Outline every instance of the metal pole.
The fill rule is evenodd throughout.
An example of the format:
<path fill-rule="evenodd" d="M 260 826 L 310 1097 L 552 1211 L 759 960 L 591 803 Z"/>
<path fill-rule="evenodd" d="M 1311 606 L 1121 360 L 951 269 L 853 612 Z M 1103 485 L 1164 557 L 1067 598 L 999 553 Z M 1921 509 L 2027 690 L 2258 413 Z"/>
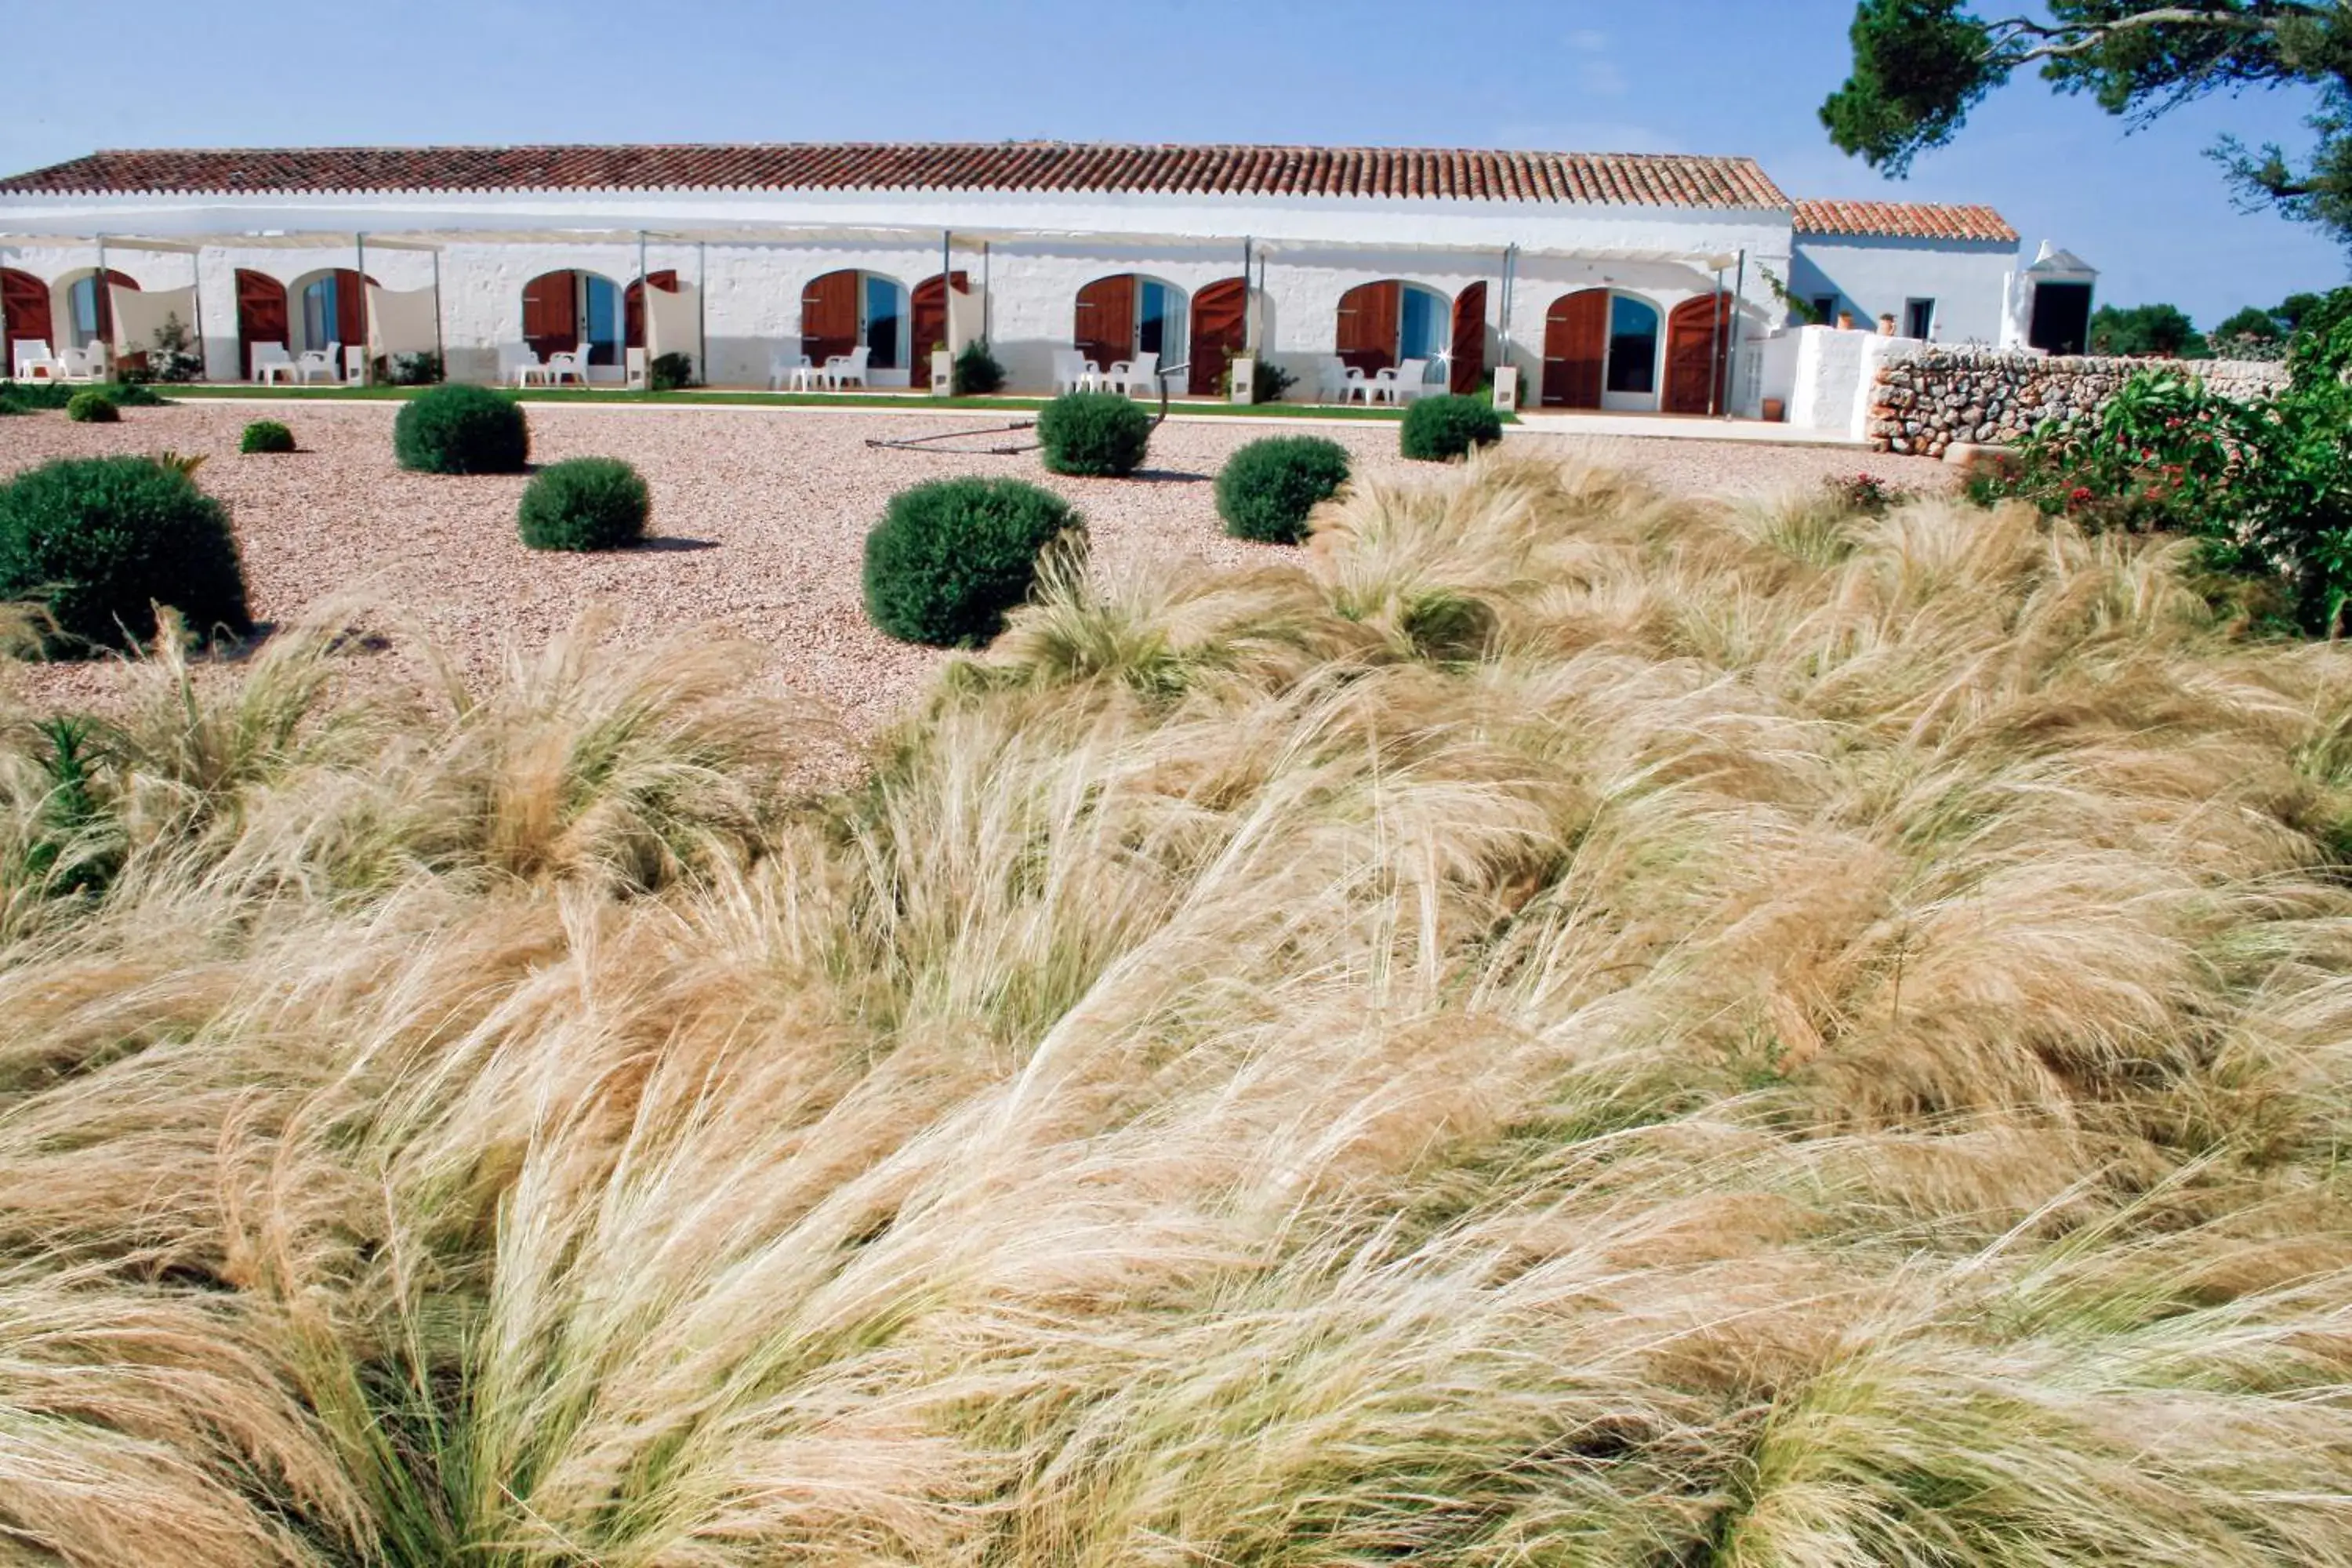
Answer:
<path fill-rule="evenodd" d="M 647 270 L 646 231 L 640 228 L 637 232 L 639 266 L 636 285 L 639 310 L 640 349 L 646 351 L 648 364 L 646 388 L 650 392 L 651 305 L 649 297 L 651 286 Z M 624 342 L 621 354 L 625 389 L 628 382 L 626 331 L 625 308 Z"/>
<path fill-rule="evenodd" d="M 431 252 L 432 259 L 436 337 L 436 356 L 438 361 L 441 378 L 446 381 L 448 377 L 442 319 L 443 306 L 438 247 Z"/>
<path fill-rule="evenodd" d="M 991 242 L 984 240 L 982 246 L 982 309 L 983 312 L 982 339 L 992 343 L 992 290 Z"/>
<path fill-rule="evenodd" d="M 697 366 L 699 380 L 707 386 L 711 381 L 708 349 L 707 317 L 708 285 L 707 266 L 707 241 L 698 240 L 698 363 Z"/>
<path fill-rule="evenodd" d="M 1730 321 L 1730 334 L 1725 374 L 1727 392 L 1724 417 L 1728 421 L 1732 416 L 1728 389 L 1738 357 L 1740 319 L 1738 313 L 1739 301 L 1744 293 L 1746 254 L 1744 247 L 1738 253 L 1739 260 L 1738 265 Z"/>
<path fill-rule="evenodd" d="M 1714 268 L 1714 293 L 1711 318 L 1710 387 L 1707 412 L 1710 418 L 1718 412 L 1719 393 L 1723 375 L 1722 332 L 1724 308 L 1721 268 Z"/>
<path fill-rule="evenodd" d="M 358 273 L 362 303 L 362 340 L 372 340 L 373 325 L 373 302 L 370 297 L 365 258 L 364 233 L 355 231 L 355 245 Z M 372 369 L 372 341 L 363 341 L 361 346 L 361 384 L 367 385 Z"/>
<path fill-rule="evenodd" d="M 1255 353 L 1255 312 L 1253 309 L 1251 275 L 1253 254 L 1252 237 L 1244 237 L 1242 279 L 1244 285 L 1244 354 Z"/>
<path fill-rule="evenodd" d="M 943 342 L 952 355 L 953 349 L 953 331 L 951 289 L 951 230 L 942 229 L 941 271 L 940 275 L 944 338 Z M 929 389 L 936 397 L 951 395 L 953 391 L 951 358 L 950 381 L 945 388 L 933 384 Z"/>
<path fill-rule="evenodd" d="M 105 363 L 110 378 L 114 362 L 114 346 L 112 341 L 112 318 L 105 236 L 97 234 L 97 272 L 93 281 L 93 308 L 94 326 L 101 344 Z"/>
<path fill-rule="evenodd" d="M 199 246 L 190 250 L 192 279 L 192 308 L 197 360 L 196 374 L 205 379 L 209 379 L 209 352 L 204 336 L 201 298 L 202 285 L 201 249 Z"/>

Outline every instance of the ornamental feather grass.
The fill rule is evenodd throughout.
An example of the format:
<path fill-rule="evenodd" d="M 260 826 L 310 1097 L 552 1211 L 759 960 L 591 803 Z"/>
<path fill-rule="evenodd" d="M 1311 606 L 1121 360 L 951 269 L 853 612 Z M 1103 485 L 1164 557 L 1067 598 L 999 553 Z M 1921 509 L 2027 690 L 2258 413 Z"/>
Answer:
<path fill-rule="evenodd" d="M 2178 549 L 1923 499 L 1870 518 L 1813 494 L 1745 508 L 1667 498 L 1609 472 L 1487 452 L 1412 485 L 1367 479 L 1320 509 L 1308 549 L 1237 574 L 1051 567 L 986 652 L 961 657 L 846 783 L 812 784 L 840 736 L 760 690 L 750 661 L 704 641 L 625 652 L 590 622 L 487 681 L 349 679 L 351 608 L 270 638 L 238 682 L 194 682 L 164 637 L 136 700 L 92 731 L 70 826 L 109 874 L 69 884 L 24 851 L 62 829 L 54 734 L 12 721 L 0 757 L 0 1531 L 35 1561 L 93 1563 L 2273 1563 L 2352 1561 L 2352 1213 L 2338 1180 L 2352 1035 L 2352 654 L 2242 639 L 2187 585 Z"/>

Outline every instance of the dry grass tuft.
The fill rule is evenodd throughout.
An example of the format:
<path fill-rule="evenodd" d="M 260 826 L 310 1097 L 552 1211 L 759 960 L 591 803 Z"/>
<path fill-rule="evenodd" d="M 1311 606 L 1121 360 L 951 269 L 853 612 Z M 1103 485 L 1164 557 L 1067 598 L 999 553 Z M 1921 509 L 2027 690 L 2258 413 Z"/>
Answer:
<path fill-rule="evenodd" d="M 281 634 L 236 680 L 201 680 L 166 652 L 124 712 L 73 730 L 10 717 L 0 752 L 0 1536 L 12 1561 L 79 1564 L 1266 1564 L 2352 1563 L 2352 1209 L 2337 1184 L 2352 1114 L 2352 657 L 2251 642 L 2203 605 L 2168 551 L 1926 500 L 1871 520 L 1810 496 L 1737 508 L 1668 500 L 1613 473 L 1488 454 L 1438 481 L 1356 488 L 1295 562 L 1219 577 L 1055 578 L 987 653 L 957 662 L 851 788 L 806 787 L 837 733 L 747 693 L 737 656 L 699 641 L 625 656 L 586 625 L 484 685 L 372 681 L 338 614 Z"/>

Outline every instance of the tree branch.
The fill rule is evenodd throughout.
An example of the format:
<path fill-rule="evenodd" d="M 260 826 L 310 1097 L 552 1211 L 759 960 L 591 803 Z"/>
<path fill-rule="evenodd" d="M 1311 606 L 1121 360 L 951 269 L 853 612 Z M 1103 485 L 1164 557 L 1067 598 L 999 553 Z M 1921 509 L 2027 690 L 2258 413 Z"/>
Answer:
<path fill-rule="evenodd" d="M 2273 30 L 2283 16 L 2319 18 L 2341 8 L 2328 0 L 2315 4 L 2298 0 L 2283 0 L 2269 12 L 2255 16 L 2225 2 L 2214 6 L 2178 5 L 2156 7 L 2103 23 L 2049 24 L 2021 16 L 1984 24 L 1991 44 L 1986 58 L 2013 68 L 2041 60 L 2068 58 L 2090 52 L 2121 33 L 2166 26 L 2190 25 L 2259 33 Z M 2024 39 L 2035 40 L 2021 47 L 2016 47 Z"/>

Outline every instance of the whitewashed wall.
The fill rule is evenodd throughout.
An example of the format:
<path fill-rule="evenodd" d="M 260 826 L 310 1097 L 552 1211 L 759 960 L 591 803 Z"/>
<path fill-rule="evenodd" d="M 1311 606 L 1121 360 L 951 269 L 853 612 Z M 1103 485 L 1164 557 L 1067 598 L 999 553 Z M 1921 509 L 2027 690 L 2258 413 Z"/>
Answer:
<path fill-rule="evenodd" d="M 1804 300 L 1833 292 L 1855 314 L 1857 328 L 1872 329 L 1880 314 L 1894 314 L 1901 327 L 1907 300 L 1929 298 L 1937 302 L 1936 341 L 1946 343 L 2000 344 L 2004 338 L 2010 282 L 2020 263 L 2016 244 L 1798 236 L 1787 278 L 1790 293 Z"/>

